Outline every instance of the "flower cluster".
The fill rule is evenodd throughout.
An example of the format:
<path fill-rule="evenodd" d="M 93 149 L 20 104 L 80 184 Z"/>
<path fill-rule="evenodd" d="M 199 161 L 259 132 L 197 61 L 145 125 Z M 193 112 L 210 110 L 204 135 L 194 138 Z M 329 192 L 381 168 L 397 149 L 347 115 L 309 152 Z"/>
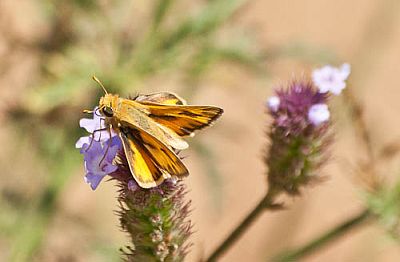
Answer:
<path fill-rule="evenodd" d="M 319 179 L 316 173 L 318 169 L 326 160 L 328 156 L 327 152 L 327 148 L 331 140 L 329 133 L 330 121 L 329 123 L 330 114 L 327 103 L 329 98 L 328 91 L 336 94 L 340 93 L 345 86 L 344 80 L 349 76 L 350 68 L 346 63 L 340 69 L 326 66 L 313 72 L 313 79 L 314 83 L 306 80 L 293 81 L 287 89 L 281 88 L 276 91 L 276 95 L 268 99 L 267 106 L 272 117 L 273 121 L 269 134 L 271 145 L 265 160 L 268 167 L 268 179 L 270 188 L 279 192 L 285 192 L 291 195 L 299 194 L 301 187 Z"/>

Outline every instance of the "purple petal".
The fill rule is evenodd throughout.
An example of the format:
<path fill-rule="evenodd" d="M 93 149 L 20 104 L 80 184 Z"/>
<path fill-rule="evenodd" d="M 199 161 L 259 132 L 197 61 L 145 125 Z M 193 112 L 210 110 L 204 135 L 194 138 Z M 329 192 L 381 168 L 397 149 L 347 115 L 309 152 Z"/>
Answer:
<path fill-rule="evenodd" d="M 84 144 L 88 144 L 86 145 L 90 144 L 91 138 L 90 136 L 85 136 L 80 138 L 79 138 L 75 145 L 76 148 L 82 148 Z"/>
<path fill-rule="evenodd" d="M 329 120 L 330 115 L 328 107 L 326 104 L 317 104 L 312 106 L 311 106 L 309 110 L 308 117 L 309 121 L 314 125 L 317 126 Z"/>
<path fill-rule="evenodd" d="M 87 173 L 84 178 L 85 182 L 89 184 L 93 191 L 94 190 L 98 187 L 98 186 L 101 181 L 104 178 L 105 174 L 104 176 L 91 173 Z"/>
<path fill-rule="evenodd" d="M 342 90 L 346 87 L 345 81 L 348 77 L 350 73 L 351 69 L 349 64 L 345 63 L 339 68 L 334 67 L 330 66 L 325 66 L 319 69 L 315 69 L 312 74 L 312 78 L 314 83 L 319 89 L 320 93 L 325 93 L 329 91 L 336 95 L 340 94 Z"/>
<path fill-rule="evenodd" d="M 337 82 L 336 85 L 331 87 L 330 91 L 335 95 L 339 95 L 346 86 L 346 83 L 343 81 L 339 82 Z"/>
<path fill-rule="evenodd" d="M 81 154 L 85 154 L 87 150 L 89 147 L 90 143 L 88 144 L 86 143 L 82 145 L 80 152 Z"/>
<path fill-rule="evenodd" d="M 341 79 L 343 80 L 343 81 L 347 79 L 351 72 L 351 68 L 350 64 L 346 63 L 344 63 L 340 68 Z"/>
<path fill-rule="evenodd" d="M 117 153 L 120 148 L 116 145 L 114 146 L 113 146 L 109 148 L 106 156 L 105 159 L 107 162 L 112 163 L 112 162 L 114 159 Z"/>
<path fill-rule="evenodd" d="M 116 136 L 116 133 L 115 136 L 114 135 L 111 139 L 111 146 L 114 146 L 115 145 L 122 149 L 122 142 L 119 136 Z"/>
<path fill-rule="evenodd" d="M 81 150 L 81 152 L 84 156 L 84 161 L 89 162 L 93 162 L 93 160 L 97 159 L 99 155 L 103 156 L 104 154 L 102 146 L 100 142 L 93 140 L 95 141 L 92 141 L 91 145 L 85 144 L 84 145 Z"/>
<path fill-rule="evenodd" d="M 107 175 L 112 173 L 118 169 L 118 167 L 114 165 L 110 164 L 112 163 L 107 163 L 103 168 L 103 172 L 107 174 Z"/>
<path fill-rule="evenodd" d="M 274 112 L 278 111 L 280 103 L 280 98 L 277 96 L 273 96 L 268 99 L 267 104 L 268 108 L 273 112 Z"/>
<path fill-rule="evenodd" d="M 88 132 L 92 133 L 97 129 L 98 123 L 95 122 L 98 122 L 93 119 L 82 118 L 79 122 L 80 127 L 85 128 Z"/>

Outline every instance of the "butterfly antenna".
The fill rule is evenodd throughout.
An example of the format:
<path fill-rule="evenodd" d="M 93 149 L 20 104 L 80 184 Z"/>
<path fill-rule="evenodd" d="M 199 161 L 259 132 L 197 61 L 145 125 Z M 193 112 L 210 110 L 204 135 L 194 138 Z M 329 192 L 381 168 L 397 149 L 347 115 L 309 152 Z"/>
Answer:
<path fill-rule="evenodd" d="M 92 79 L 96 82 L 101 86 L 105 93 L 105 94 L 109 94 L 108 93 L 104 86 L 101 82 L 97 77 L 93 75 Z"/>

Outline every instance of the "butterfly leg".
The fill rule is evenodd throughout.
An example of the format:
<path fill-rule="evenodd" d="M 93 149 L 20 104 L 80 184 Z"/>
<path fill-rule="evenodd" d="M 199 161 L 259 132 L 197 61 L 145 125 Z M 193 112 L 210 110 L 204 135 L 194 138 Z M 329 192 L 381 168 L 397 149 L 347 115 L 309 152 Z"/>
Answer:
<path fill-rule="evenodd" d="M 86 150 L 87 152 L 90 148 L 93 142 L 95 133 L 101 131 L 107 131 L 105 130 L 109 131 L 109 130 L 106 126 L 105 128 L 101 128 L 93 131 L 91 138 L 92 136 L 92 138 L 89 146 L 87 150 Z M 105 126 L 105 120 L 104 118 L 101 118 L 99 119 L 100 123 L 100 127 Z M 98 142 L 99 141 L 101 141 L 101 132 L 99 138 Z M 98 109 L 96 109 L 95 113 L 97 114 Z M 102 126 L 102 121 L 104 122 Z M 111 137 L 111 132 L 110 134 L 110 139 Z"/>
<path fill-rule="evenodd" d="M 91 136 L 91 140 L 89 145 L 87 149 L 84 151 L 86 152 L 90 149 L 92 145 L 94 140 L 95 140 L 95 133 L 108 130 L 108 128 L 104 128 L 100 129 L 94 130 Z M 101 132 L 100 135 L 99 140 L 100 142 L 101 136 Z"/>
<path fill-rule="evenodd" d="M 105 128 L 108 130 L 109 136 L 109 137 L 106 150 L 102 158 L 99 163 L 99 167 L 101 164 L 104 160 L 107 154 L 109 149 L 111 146 L 111 137 L 112 139 L 111 132 L 111 125 L 109 128 Z"/>

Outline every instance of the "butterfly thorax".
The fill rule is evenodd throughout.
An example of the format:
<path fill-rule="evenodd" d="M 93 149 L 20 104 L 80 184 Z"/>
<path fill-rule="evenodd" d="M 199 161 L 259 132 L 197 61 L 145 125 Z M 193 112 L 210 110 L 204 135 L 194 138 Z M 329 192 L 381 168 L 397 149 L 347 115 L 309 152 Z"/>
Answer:
<path fill-rule="evenodd" d="M 105 117 L 105 122 L 107 126 L 111 126 L 114 128 L 118 128 L 121 126 L 121 122 L 129 120 L 132 123 L 144 128 L 149 128 L 148 125 L 147 110 L 138 102 L 131 100 L 121 98 L 117 95 L 111 94 L 107 94 L 100 98 L 99 105 L 99 110 L 101 114 Z"/>
<path fill-rule="evenodd" d="M 99 104 L 99 108 L 100 110 L 105 107 L 109 107 L 113 109 L 117 109 L 116 108 L 118 104 L 119 99 L 120 99 L 118 95 L 110 94 L 106 94 L 106 95 L 100 98 Z"/>

